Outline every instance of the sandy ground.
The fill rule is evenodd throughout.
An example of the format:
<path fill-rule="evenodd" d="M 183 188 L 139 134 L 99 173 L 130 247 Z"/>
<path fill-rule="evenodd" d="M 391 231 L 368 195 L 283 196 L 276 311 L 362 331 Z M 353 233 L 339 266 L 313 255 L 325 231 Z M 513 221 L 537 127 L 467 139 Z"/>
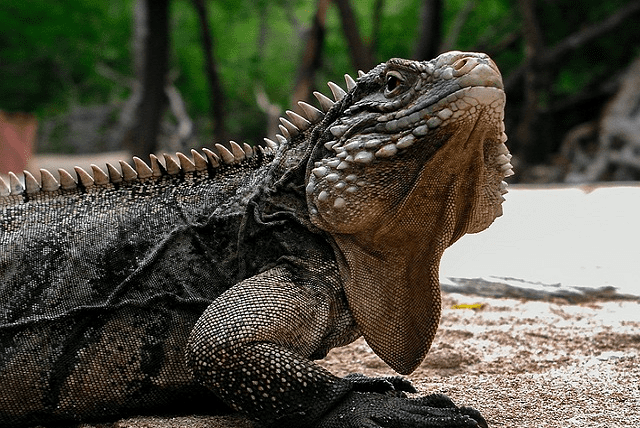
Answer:
<path fill-rule="evenodd" d="M 488 299 L 448 293 L 444 298 L 443 318 L 437 338 L 424 362 L 410 377 L 422 394 L 438 392 L 447 394 L 458 404 L 471 406 L 480 410 L 492 427 L 590 427 L 640 427 L 640 304 L 636 301 L 594 301 L 587 304 L 574 305 L 562 301 L 548 302 L 507 299 Z M 369 348 L 364 341 L 359 340 L 348 346 L 334 350 L 320 363 L 337 375 L 358 372 L 373 376 L 394 374 Z M 103 428 L 178 428 L 242 428 L 255 426 L 246 420 L 236 417 L 181 417 L 177 418 L 134 418 L 99 426 Z"/>
<path fill-rule="evenodd" d="M 511 186 L 503 206 L 504 215 L 496 220 L 488 229 L 476 234 L 467 234 L 445 251 L 441 264 L 441 281 L 451 278 L 483 278 L 490 281 L 508 278 L 554 286 L 595 288 L 603 286 L 617 287 L 619 293 L 640 295 L 640 260 L 637 246 L 640 239 L 640 182 L 619 183 L 598 183 L 580 186 L 557 185 L 537 186 L 519 185 Z"/>

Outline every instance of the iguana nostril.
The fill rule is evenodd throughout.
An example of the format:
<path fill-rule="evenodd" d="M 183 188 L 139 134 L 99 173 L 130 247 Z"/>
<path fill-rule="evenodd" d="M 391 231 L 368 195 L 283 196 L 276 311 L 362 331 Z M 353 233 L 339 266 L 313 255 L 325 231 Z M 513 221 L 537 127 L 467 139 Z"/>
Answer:
<path fill-rule="evenodd" d="M 468 63 L 468 59 L 467 58 L 463 58 L 463 59 L 458 60 L 453 64 L 453 68 L 456 70 L 460 70 L 461 69 Z"/>
<path fill-rule="evenodd" d="M 476 67 L 480 63 L 476 59 L 467 57 L 459 59 L 452 64 L 453 73 L 454 77 L 458 77 L 468 73 Z"/>

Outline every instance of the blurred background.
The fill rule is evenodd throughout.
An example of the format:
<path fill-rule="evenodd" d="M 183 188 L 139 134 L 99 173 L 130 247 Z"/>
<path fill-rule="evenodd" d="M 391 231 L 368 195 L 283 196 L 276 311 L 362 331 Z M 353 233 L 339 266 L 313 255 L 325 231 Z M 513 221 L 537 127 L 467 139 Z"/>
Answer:
<path fill-rule="evenodd" d="M 428 59 L 451 49 L 487 52 L 503 72 L 507 95 L 506 127 L 517 173 L 510 181 L 531 183 L 640 180 L 640 1 L 610 0 L 292 0 L 112 0 L 103 2 L 92 0 L 3 0 L 0 6 L 0 173 L 22 170 L 34 154 L 82 155 L 119 151 L 146 157 L 149 152 L 185 150 L 231 140 L 256 144 L 276 132 L 277 117 L 300 100 L 310 100 L 313 89 L 325 92 L 328 79 L 342 84 L 344 72 L 354 75 L 392 57 Z"/>

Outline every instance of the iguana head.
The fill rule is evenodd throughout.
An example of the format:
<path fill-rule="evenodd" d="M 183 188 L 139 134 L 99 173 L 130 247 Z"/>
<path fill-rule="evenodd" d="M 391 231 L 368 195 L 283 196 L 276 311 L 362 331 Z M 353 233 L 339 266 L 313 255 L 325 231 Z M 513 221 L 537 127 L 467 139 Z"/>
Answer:
<path fill-rule="evenodd" d="M 359 328 L 374 351 L 397 372 L 409 373 L 419 365 L 431 345 L 440 317 L 439 261 L 444 250 L 464 234 L 483 230 L 502 214 L 501 205 L 506 188 L 505 177 L 512 174 L 503 122 L 505 98 L 500 72 L 489 56 L 479 53 L 448 52 L 428 62 L 393 59 L 360 76 L 356 83 L 347 77 L 348 93 L 330 83 L 336 102 L 318 97 L 327 111 L 315 136 L 315 143 L 307 167 L 306 192 L 311 221 L 333 238 L 348 301 Z"/>

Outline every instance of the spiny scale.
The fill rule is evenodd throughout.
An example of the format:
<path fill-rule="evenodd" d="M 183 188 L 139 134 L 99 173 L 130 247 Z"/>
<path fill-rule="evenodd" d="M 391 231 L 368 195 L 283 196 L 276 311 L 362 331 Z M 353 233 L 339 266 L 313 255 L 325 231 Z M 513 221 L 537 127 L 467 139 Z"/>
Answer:
<path fill-rule="evenodd" d="M 318 100 L 322 109 L 320 110 L 303 101 L 299 101 L 298 104 L 304 112 L 304 116 L 296 113 L 290 110 L 285 111 L 288 119 L 283 117 L 279 118 L 281 124 L 279 125 L 280 133 L 275 136 L 280 144 L 285 144 L 293 138 L 300 134 L 300 132 L 307 130 L 312 124 L 320 122 L 324 118 L 324 114 L 332 108 L 335 102 L 318 91 L 312 93 Z M 336 101 L 340 101 L 348 93 L 334 82 L 328 82 L 328 85 Z M 357 85 L 356 81 L 349 75 L 345 73 L 345 82 L 349 91 L 353 90 Z M 265 138 L 267 145 L 272 148 L 277 147 L 278 143 Z"/>
<path fill-rule="evenodd" d="M 355 80 L 348 74 L 345 74 L 344 76 L 347 87 L 347 90 L 350 91 L 354 88 L 355 88 L 356 84 Z"/>
<path fill-rule="evenodd" d="M 180 168 L 185 172 L 194 172 L 195 170 L 195 165 L 187 156 L 180 152 L 177 152 L 176 155 L 178 158 L 180 164 Z"/>
<path fill-rule="evenodd" d="M 249 145 L 247 143 L 243 143 L 243 149 L 245 153 L 245 157 L 248 158 L 249 158 L 253 157 L 254 153 L 253 148 Z"/>
<path fill-rule="evenodd" d="M 236 162 L 240 162 L 246 158 L 246 155 L 243 149 L 234 141 L 230 141 L 229 143 L 231 148 L 231 151 Z"/>
<path fill-rule="evenodd" d="M 202 148 L 203 151 L 209 160 L 210 163 L 213 168 L 216 168 L 220 166 L 220 157 L 215 153 L 209 149 L 207 148 Z"/>
<path fill-rule="evenodd" d="M 200 153 L 193 149 L 191 149 L 191 153 L 194 160 L 195 168 L 198 171 L 203 171 L 207 170 L 207 162 L 205 157 L 200 154 Z"/>
<path fill-rule="evenodd" d="M 327 83 L 334 97 L 335 101 L 340 101 L 346 94 L 346 92 L 338 85 L 331 81 Z"/>
<path fill-rule="evenodd" d="M 287 128 L 282 125 L 279 125 L 279 128 L 281 132 L 281 134 L 287 141 L 291 141 L 291 135 L 287 129 Z"/>
<path fill-rule="evenodd" d="M 216 142 L 215 147 L 220 155 L 220 156 L 224 163 L 229 164 L 230 164 L 234 163 L 235 159 L 233 155 L 227 148 L 222 145 Z"/>
<path fill-rule="evenodd" d="M 47 192 L 56 191 L 60 188 L 60 184 L 55 178 L 48 170 L 44 169 L 40 169 L 41 178 L 42 186 L 42 190 Z"/>
<path fill-rule="evenodd" d="M 22 194 L 24 190 L 24 188 L 20 182 L 18 178 L 13 172 L 9 172 L 10 186 L 10 192 L 15 195 Z"/>
<path fill-rule="evenodd" d="M 312 124 L 320 122 L 324 118 L 324 114 L 332 108 L 335 102 L 321 93 L 316 91 L 312 94 L 317 98 L 322 110 L 320 110 L 303 101 L 299 101 L 298 104 L 304 112 L 304 116 L 289 110 L 284 111 L 289 118 L 279 117 L 281 124 L 279 125 L 280 133 L 275 136 L 280 144 L 285 144 L 290 141 L 302 132 L 308 129 Z M 339 101 L 348 93 L 334 82 L 327 82 L 335 101 Z M 345 81 L 349 91 L 353 90 L 357 85 L 356 81 L 349 75 L 345 73 Z M 271 146 L 278 146 L 278 143 L 265 138 L 265 141 L 270 148 L 275 149 Z"/>
<path fill-rule="evenodd" d="M 108 183 L 109 183 L 109 178 L 108 176 L 101 168 L 94 164 L 91 164 L 91 166 L 94 178 L 95 184 L 100 185 L 104 185 Z"/>
<path fill-rule="evenodd" d="M 8 184 L 0 177 L 0 197 L 5 196 L 9 196 L 10 194 L 10 189 Z"/>
<path fill-rule="evenodd" d="M 149 178 L 153 176 L 153 171 L 143 160 L 138 157 L 134 156 L 133 159 L 135 167 L 135 169 L 139 178 L 144 179 Z"/>
<path fill-rule="evenodd" d="M 309 120 L 313 123 L 316 123 L 320 121 L 324 118 L 324 113 L 313 106 L 303 101 L 299 101 L 298 104 L 303 110 L 308 120 Z"/>
<path fill-rule="evenodd" d="M 80 167 L 75 165 L 74 169 L 77 175 L 79 183 L 86 189 L 92 187 L 95 183 L 94 178 L 86 171 Z"/>
<path fill-rule="evenodd" d="M 321 107 L 325 113 L 329 111 L 332 108 L 335 103 L 330 99 L 320 92 L 314 91 L 313 94 L 317 99 L 319 102 Z"/>
<path fill-rule="evenodd" d="M 275 142 L 267 138 L 264 138 L 264 140 L 268 147 L 273 150 L 277 150 L 278 148 L 278 144 Z"/>
<path fill-rule="evenodd" d="M 126 162 L 122 160 L 119 160 L 119 164 L 120 164 L 124 181 L 130 182 L 136 180 L 138 177 L 138 175 L 134 168 Z"/>
<path fill-rule="evenodd" d="M 307 129 L 311 126 L 311 122 L 307 120 L 307 119 L 296 113 L 290 110 L 286 110 L 285 112 L 289 117 L 292 124 L 296 126 L 299 130 L 303 131 Z"/>
<path fill-rule="evenodd" d="M 279 119 L 282 124 L 286 129 L 292 137 L 299 135 L 300 131 L 295 125 L 285 118 L 281 117 Z"/>
<path fill-rule="evenodd" d="M 77 180 L 65 169 L 58 169 L 59 180 L 55 178 L 51 172 L 45 169 L 40 169 L 40 182 L 28 171 L 24 171 L 24 187 L 13 172 L 9 173 L 10 185 L 0 178 L 0 196 L 32 194 L 42 191 L 53 192 L 60 190 L 72 190 L 77 188 L 79 183 L 86 189 L 96 185 L 105 185 L 109 183 L 131 182 L 139 179 L 156 178 L 166 174 L 177 174 L 182 170 L 187 172 L 196 170 L 201 171 L 207 169 L 207 159 L 196 151 L 192 150 L 195 163 L 182 153 L 176 153 L 181 165 L 178 165 L 169 155 L 164 155 L 168 170 L 163 166 L 155 155 L 150 155 L 151 167 L 138 157 L 133 157 L 134 167 L 122 160 L 118 161 L 121 171 L 111 164 L 106 163 L 108 173 L 93 163 L 91 167 L 93 176 L 79 166 L 74 167 Z M 245 144 L 244 150 L 236 144 L 237 149 L 244 153 L 248 151 L 253 154 L 251 147 Z M 219 159 L 214 153 L 210 151 L 212 164 Z"/>
<path fill-rule="evenodd" d="M 30 172 L 25 170 L 24 172 L 23 170 L 25 181 L 26 193 L 29 194 L 37 193 L 41 190 L 40 186 L 38 182 L 35 178 Z"/>
<path fill-rule="evenodd" d="M 115 184 L 122 182 L 122 176 L 118 170 L 114 166 L 109 163 L 106 163 L 108 173 L 109 177 L 109 181 Z"/>
<path fill-rule="evenodd" d="M 73 177 L 65 170 L 60 168 L 58 171 L 60 178 L 60 184 L 62 189 L 65 190 L 71 190 L 77 188 L 77 184 Z"/>
<path fill-rule="evenodd" d="M 169 175 L 175 175 L 179 174 L 180 170 L 180 167 L 171 156 L 167 154 L 163 154 L 163 157 L 165 161 L 165 166 L 166 170 Z"/>
<path fill-rule="evenodd" d="M 164 175 L 167 175 L 168 173 L 164 165 L 163 165 L 155 154 L 151 154 L 150 156 L 151 168 L 153 172 L 153 176 L 154 178 L 158 178 Z"/>

